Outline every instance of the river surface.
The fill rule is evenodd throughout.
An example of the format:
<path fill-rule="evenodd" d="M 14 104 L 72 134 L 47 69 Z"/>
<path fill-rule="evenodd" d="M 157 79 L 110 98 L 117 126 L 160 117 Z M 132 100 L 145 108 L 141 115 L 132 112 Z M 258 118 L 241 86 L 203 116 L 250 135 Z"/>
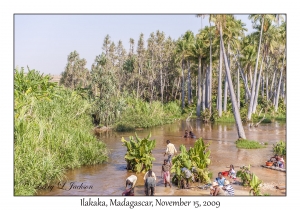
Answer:
<path fill-rule="evenodd" d="M 251 165 L 251 171 L 255 173 L 263 182 L 262 193 L 267 193 L 271 195 L 286 195 L 286 190 L 276 190 L 274 186 L 286 186 L 286 173 L 261 167 L 272 155 L 272 145 L 281 140 L 286 141 L 286 123 L 281 123 L 277 122 L 265 124 L 261 123 L 258 127 L 250 127 L 244 124 L 244 127 L 247 139 L 269 143 L 264 149 L 238 149 L 234 143 L 237 138 L 237 133 L 235 123 L 223 123 L 205 124 L 196 119 L 189 122 L 182 120 L 171 124 L 135 131 L 139 137 L 146 137 L 151 131 L 151 139 L 156 139 L 156 146 L 153 151 L 153 155 L 156 159 L 153 164 L 153 170 L 157 177 L 156 195 L 209 195 L 209 190 L 199 190 L 196 183 L 193 188 L 189 189 L 179 190 L 174 184 L 172 188 L 165 188 L 161 176 L 161 166 L 165 157 L 163 155 L 166 148 L 166 140 L 170 140 L 175 146 L 178 151 L 181 144 L 186 145 L 186 148 L 193 147 L 195 139 L 183 139 L 184 130 L 192 128 L 195 135 L 203 138 L 205 143 L 209 143 L 211 152 L 211 162 L 209 169 L 213 174 L 213 179 L 216 177 L 218 172 L 228 170 L 231 163 L 235 166 L 235 171 L 239 170 L 239 167 L 245 165 Z M 121 138 L 124 137 L 127 141 L 130 136 L 134 136 L 134 132 L 127 132 L 119 133 L 110 131 L 101 134 L 100 138 L 106 143 L 110 153 L 108 162 L 103 164 L 92 166 L 85 166 L 78 169 L 67 171 L 65 179 L 52 185 L 53 189 L 40 190 L 36 195 L 79 195 L 83 196 L 116 195 L 121 195 L 124 190 L 126 178 L 134 173 L 127 171 L 124 156 L 126 152 L 126 148 L 122 145 Z M 137 174 L 138 179 L 135 190 L 135 195 L 144 195 L 143 180 L 143 174 Z M 232 184 L 236 191 L 235 195 L 249 195 L 249 189 L 242 186 Z M 73 181 L 73 186 L 86 186 L 86 189 L 77 189 L 71 186 Z"/>

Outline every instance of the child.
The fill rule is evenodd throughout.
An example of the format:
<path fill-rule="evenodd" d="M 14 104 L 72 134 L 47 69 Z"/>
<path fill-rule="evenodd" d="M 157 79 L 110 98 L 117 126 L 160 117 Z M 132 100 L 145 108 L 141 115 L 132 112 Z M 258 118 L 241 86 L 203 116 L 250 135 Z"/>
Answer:
<path fill-rule="evenodd" d="M 235 180 L 231 183 L 235 183 L 236 179 L 236 173 L 234 169 L 234 167 L 231 163 L 230 168 L 228 172 L 228 175 L 231 179 Z"/>
<path fill-rule="evenodd" d="M 168 162 L 166 158 L 164 161 L 164 164 L 162 166 L 162 176 L 164 181 L 165 187 L 166 187 L 168 183 L 171 189 L 170 176 L 170 164 L 169 166 Z"/>

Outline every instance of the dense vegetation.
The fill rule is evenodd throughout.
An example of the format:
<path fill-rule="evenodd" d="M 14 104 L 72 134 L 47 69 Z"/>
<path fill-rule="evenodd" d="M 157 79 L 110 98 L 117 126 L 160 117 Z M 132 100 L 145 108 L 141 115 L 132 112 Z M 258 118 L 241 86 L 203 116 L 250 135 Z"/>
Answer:
<path fill-rule="evenodd" d="M 93 126 L 90 115 L 91 105 L 76 92 L 57 86 L 53 83 L 49 82 L 50 77 L 41 75 L 36 70 L 31 70 L 25 75 L 23 71 L 15 70 L 14 77 L 14 96 L 15 94 L 14 120 L 14 195 L 32 195 L 36 193 L 36 188 L 49 185 L 53 181 L 62 179 L 65 171 L 71 169 L 85 165 L 97 164 L 107 160 L 107 151 L 106 146 L 103 142 L 96 139 L 91 132 Z"/>

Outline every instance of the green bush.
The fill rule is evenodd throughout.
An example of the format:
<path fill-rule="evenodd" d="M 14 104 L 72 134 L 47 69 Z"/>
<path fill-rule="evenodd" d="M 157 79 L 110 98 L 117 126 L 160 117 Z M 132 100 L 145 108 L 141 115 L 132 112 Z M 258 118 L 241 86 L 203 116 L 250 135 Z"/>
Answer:
<path fill-rule="evenodd" d="M 274 153 L 280 155 L 284 155 L 285 157 L 286 153 L 286 143 L 282 141 L 278 142 L 275 146 L 273 143 L 273 151 Z"/>
<path fill-rule="evenodd" d="M 121 132 L 132 131 L 136 129 L 131 125 L 120 123 L 118 123 L 116 124 L 114 129 L 118 132 Z"/>
<path fill-rule="evenodd" d="M 121 141 L 123 144 L 127 149 L 127 151 L 125 157 L 124 157 L 127 163 L 127 170 L 132 170 L 132 171 L 140 173 L 141 172 L 145 172 L 152 168 L 152 163 L 155 159 L 152 155 L 152 150 L 155 148 L 156 142 L 155 140 L 150 140 L 151 134 L 149 134 L 147 138 L 142 139 L 138 137 L 136 133 L 135 134 L 135 139 L 131 136 L 129 137 L 130 141 L 127 141 L 122 137 Z"/>
<path fill-rule="evenodd" d="M 237 148 L 250 149 L 254 149 L 263 148 L 266 146 L 261 145 L 259 142 L 255 141 L 248 140 L 242 139 L 241 140 L 237 140 L 236 143 Z"/>

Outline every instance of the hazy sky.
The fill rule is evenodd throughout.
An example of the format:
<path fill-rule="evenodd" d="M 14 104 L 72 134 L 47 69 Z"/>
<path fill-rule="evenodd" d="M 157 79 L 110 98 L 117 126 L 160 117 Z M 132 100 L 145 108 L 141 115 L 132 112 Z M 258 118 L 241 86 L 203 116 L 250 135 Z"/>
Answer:
<path fill-rule="evenodd" d="M 194 16 L 196 15 L 14 15 L 15 43 L 15 66 L 34 69 L 46 74 L 60 74 L 64 69 L 67 63 L 67 58 L 70 53 L 75 50 L 79 53 L 80 58 L 84 58 L 88 61 L 86 66 L 89 70 L 97 55 L 101 54 L 104 37 L 109 34 L 111 39 L 116 45 L 119 40 L 122 40 L 123 44 L 128 52 L 129 46 L 129 39 L 134 38 L 136 47 L 140 33 L 144 34 L 145 44 L 151 32 L 159 30 L 164 32 L 167 38 L 169 36 L 173 39 L 177 39 L 188 30 L 193 31 L 196 35 L 201 27 L 201 19 Z M 241 19 L 246 25 L 248 32 L 253 32 L 251 21 L 248 19 L 248 15 L 236 15 L 236 19 Z M 202 27 L 208 24 L 208 16 L 202 20 Z"/>

